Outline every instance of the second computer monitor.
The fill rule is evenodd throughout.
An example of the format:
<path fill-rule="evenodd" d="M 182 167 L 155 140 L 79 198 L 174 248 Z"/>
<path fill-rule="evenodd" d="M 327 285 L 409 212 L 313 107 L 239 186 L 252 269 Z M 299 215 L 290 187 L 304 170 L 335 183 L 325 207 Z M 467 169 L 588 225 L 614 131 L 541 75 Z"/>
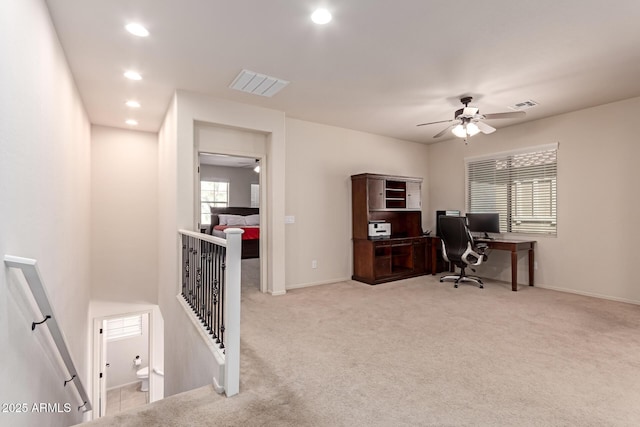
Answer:
<path fill-rule="evenodd" d="M 489 238 L 489 235 L 486 233 L 500 233 L 499 214 L 497 213 L 466 213 L 468 227 L 471 232 L 478 233 L 483 233 L 485 238 Z"/>

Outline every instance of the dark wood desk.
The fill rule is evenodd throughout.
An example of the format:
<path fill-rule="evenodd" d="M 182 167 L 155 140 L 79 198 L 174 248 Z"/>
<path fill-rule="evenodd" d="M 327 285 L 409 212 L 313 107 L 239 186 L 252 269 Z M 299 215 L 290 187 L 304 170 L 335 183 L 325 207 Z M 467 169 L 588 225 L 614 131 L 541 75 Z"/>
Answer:
<path fill-rule="evenodd" d="M 517 279 L 517 255 L 520 250 L 528 250 L 528 264 L 529 286 L 534 286 L 534 268 L 535 264 L 534 251 L 534 246 L 537 241 L 529 240 L 500 240 L 496 239 L 492 240 L 480 239 L 476 239 L 476 242 L 486 244 L 489 249 L 510 251 L 511 255 L 511 275 L 512 291 L 517 291 L 518 282 Z M 431 262 L 431 274 L 436 275 L 437 255 L 437 250 L 441 245 L 441 238 L 434 236 L 430 236 Z"/>

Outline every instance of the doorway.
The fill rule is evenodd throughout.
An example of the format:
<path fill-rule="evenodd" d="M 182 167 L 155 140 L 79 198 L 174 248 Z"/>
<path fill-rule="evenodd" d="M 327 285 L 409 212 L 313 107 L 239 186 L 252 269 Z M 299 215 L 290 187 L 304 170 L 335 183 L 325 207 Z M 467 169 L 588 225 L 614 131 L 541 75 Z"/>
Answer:
<path fill-rule="evenodd" d="M 96 402 L 93 415 L 94 419 L 107 415 L 111 415 L 149 403 L 158 398 L 151 391 L 156 380 L 153 370 L 153 354 L 151 342 L 153 331 L 153 320 L 151 311 L 125 313 L 94 319 L 94 402 Z"/>
<path fill-rule="evenodd" d="M 260 236 L 258 244 L 259 258 L 253 260 L 259 267 L 259 291 L 265 293 L 269 291 L 270 261 L 272 254 L 268 252 L 270 233 L 269 225 L 272 221 L 270 209 L 269 190 L 270 163 L 267 154 L 271 136 L 266 132 L 257 131 L 252 129 L 233 127 L 207 122 L 196 122 L 194 126 L 194 169 L 195 173 L 193 190 L 194 196 L 194 224 L 201 222 L 200 185 L 200 155 L 212 155 L 225 156 L 229 158 L 238 158 L 245 161 L 245 167 L 252 171 L 258 164 L 260 168 L 259 173 L 251 172 L 257 175 L 259 185 L 257 189 L 259 196 Z M 251 206 L 245 198 L 243 206 Z M 229 201 L 234 204 L 234 199 Z"/>
<path fill-rule="evenodd" d="M 264 217 L 264 184 L 266 180 L 262 179 L 264 169 L 263 160 L 259 158 L 200 152 L 198 156 L 197 175 L 197 191 L 199 195 L 198 226 L 201 232 L 219 237 L 226 238 L 222 230 L 227 224 L 223 214 L 235 216 L 235 220 L 241 222 L 245 219 L 245 224 L 233 223 L 244 230 L 242 245 L 242 286 L 248 290 L 256 289 L 266 293 L 266 281 L 261 280 L 261 260 L 265 258 L 264 248 L 265 228 L 262 223 Z"/>

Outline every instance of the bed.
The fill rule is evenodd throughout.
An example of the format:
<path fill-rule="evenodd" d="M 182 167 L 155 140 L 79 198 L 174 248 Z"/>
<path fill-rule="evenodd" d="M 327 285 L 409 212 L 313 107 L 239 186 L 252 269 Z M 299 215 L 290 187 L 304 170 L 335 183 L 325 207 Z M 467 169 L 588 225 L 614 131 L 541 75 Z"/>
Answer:
<path fill-rule="evenodd" d="M 259 208 L 239 207 L 211 207 L 211 224 L 207 233 L 215 236 L 225 238 L 224 229 L 230 227 L 243 229 L 245 231 L 242 236 L 242 259 L 255 258 L 259 258 L 259 239 L 260 235 L 259 216 Z"/>

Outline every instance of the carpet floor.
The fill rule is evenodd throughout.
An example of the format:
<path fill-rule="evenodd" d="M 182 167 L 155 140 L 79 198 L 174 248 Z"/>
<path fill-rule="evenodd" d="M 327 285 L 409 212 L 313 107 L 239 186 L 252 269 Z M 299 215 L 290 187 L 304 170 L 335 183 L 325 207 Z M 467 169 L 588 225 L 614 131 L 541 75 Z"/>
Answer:
<path fill-rule="evenodd" d="M 425 276 L 374 286 L 351 281 L 288 291 L 285 296 L 275 297 L 258 292 L 256 273 L 243 273 L 241 361 L 241 393 L 229 399 L 218 395 L 208 386 L 176 395 L 143 407 L 92 422 L 97 426 L 616 426 L 639 426 L 640 418 L 640 306 L 524 286 L 517 292 L 510 292 L 510 284 L 488 281 L 482 290 L 468 284 L 454 290 L 452 283 L 439 283 L 436 276 Z"/>

